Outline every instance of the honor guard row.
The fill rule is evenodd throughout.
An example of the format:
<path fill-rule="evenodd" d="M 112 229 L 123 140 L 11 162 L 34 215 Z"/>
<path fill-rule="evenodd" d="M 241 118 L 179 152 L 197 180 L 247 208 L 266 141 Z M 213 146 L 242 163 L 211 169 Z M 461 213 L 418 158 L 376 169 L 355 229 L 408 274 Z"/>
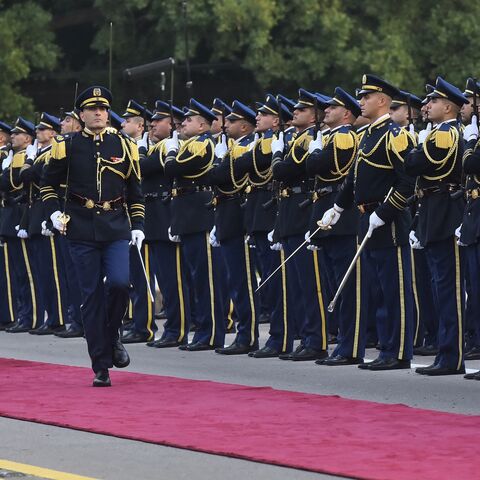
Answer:
<path fill-rule="evenodd" d="M 94 85 L 77 96 L 75 108 L 61 120 L 44 112 L 36 125 L 20 117 L 13 128 L 0 122 L 2 266 L 2 330 L 67 337 L 85 336 L 97 387 L 110 385 L 109 368 L 127 366 L 130 359 L 122 343 L 144 343 L 153 348 L 177 347 L 186 351 L 214 350 L 221 355 L 247 354 L 254 358 L 277 357 L 286 361 L 313 361 L 324 366 L 354 365 L 372 371 L 410 368 L 413 355 L 436 355 L 432 365 L 415 370 L 422 375 L 465 374 L 465 360 L 480 358 L 479 289 L 476 273 L 480 263 L 477 200 L 480 194 L 477 105 L 480 86 L 470 78 L 464 93 L 439 76 L 423 100 L 374 75 L 365 75 L 354 97 L 338 86 L 331 96 L 300 89 L 296 103 L 281 95 L 268 94 L 254 109 L 236 99 L 230 106 L 217 97 L 210 108 L 194 99 L 183 110 L 159 99 L 153 112 L 132 99 L 121 116 L 111 110 L 112 94 L 104 87 Z M 161 335 L 157 336 L 155 286 L 161 291 L 165 321 Z M 266 344 L 259 346 L 259 322 L 271 324 Z M 374 362 L 364 363 L 365 348 L 377 346 L 379 353 Z M 234 341 L 225 346 L 225 334 L 236 331 Z M 478 372 L 465 377 L 480 379 Z"/>

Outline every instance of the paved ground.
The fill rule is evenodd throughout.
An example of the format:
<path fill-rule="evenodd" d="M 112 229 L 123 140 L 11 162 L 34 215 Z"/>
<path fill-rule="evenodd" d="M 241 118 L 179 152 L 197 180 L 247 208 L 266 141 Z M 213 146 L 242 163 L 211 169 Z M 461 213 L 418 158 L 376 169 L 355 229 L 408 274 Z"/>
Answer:
<path fill-rule="evenodd" d="M 129 371 L 259 386 L 270 386 L 280 389 L 330 395 L 388 403 L 401 403 L 422 408 L 468 414 L 480 414 L 480 382 L 466 381 L 460 376 L 433 378 L 416 375 L 414 371 L 376 372 L 362 371 L 355 367 L 319 367 L 310 362 L 286 362 L 275 359 L 254 359 L 246 357 L 221 357 L 213 352 L 182 352 L 176 349 L 153 349 L 140 345 L 128 346 L 132 361 Z M 333 477 L 178 449 L 7 419 L 0 418 L 0 459 L 24 463 L 95 478 L 122 480 L 133 479 L 146 480 L 159 478 L 212 480 L 224 478 L 227 470 L 229 479 L 324 479 Z M 81 366 L 89 366 L 84 339 L 61 340 L 55 337 L 39 337 L 26 334 L 8 334 L 0 331 L 0 357 L 5 357 Z M 419 356 L 414 363 L 426 365 L 433 359 Z M 480 369 L 480 361 L 467 363 L 467 368 Z M 267 328 L 262 326 L 261 338 L 266 339 Z M 374 359 L 376 350 L 369 350 L 367 357 Z M 228 335 L 227 342 L 234 336 Z"/>

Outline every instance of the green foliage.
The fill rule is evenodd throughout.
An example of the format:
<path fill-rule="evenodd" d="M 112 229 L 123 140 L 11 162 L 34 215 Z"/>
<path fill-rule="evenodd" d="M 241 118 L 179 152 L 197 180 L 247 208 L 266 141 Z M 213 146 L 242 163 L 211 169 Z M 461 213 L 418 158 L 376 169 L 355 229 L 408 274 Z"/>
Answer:
<path fill-rule="evenodd" d="M 212 86 L 211 91 L 220 86 L 225 87 L 240 70 L 245 73 L 238 78 L 254 79 L 247 86 L 252 98 L 243 98 L 250 102 L 262 91 L 279 91 L 292 96 L 300 86 L 330 94 L 338 84 L 351 91 L 359 85 L 363 73 L 376 73 L 397 85 L 421 95 L 426 82 L 433 82 L 438 74 L 462 88 L 467 77 L 475 74 L 476 66 L 480 64 L 480 30 L 477 25 L 480 14 L 480 2 L 441 0 L 408 0 L 396 1 L 374 0 L 195 0 L 188 0 L 188 25 L 191 65 L 208 65 L 192 72 L 194 79 L 200 75 Z M 182 66 L 185 59 L 184 25 L 181 0 L 130 0 L 124 3 L 113 0 L 40 0 L 14 2 L 0 13 L 0 43 L 3 49 L 0 61 L 0 116 L 11 115 L 18 111 L 31 112 L 33 103 L 19 92 L 19 82 L 34 71 L 52 69 L 59 53 L 53 42 L 48 11 L 57 16 L 67 13 L 71 16 L 77 10 L 91 10 L 88 27 L 92 29 L 91 44 L 78 51 L 86 57 L 84 70 L 77 77 L 81 83 L 108 78 L 109 22 L 114 23 L 114 90 L 129 94 L 128 88 L 121 78 L 121 72 L 124 68 L 172 56 L 178 64 L 177 84 L 183 73 Z M 233 66 L 229 71 L 218 69 L 217 64 Z M 146 84 L 141 88 L 155 89 L 153 85 Z M 65 79 L 69 73 L 62 70 Z"/>
<path fill-rule="evenodd" d="M 0 44 L 1 48 L 0 63 L 0 118 L 14 120 L 19 114 L 31 116 L 34 110 L 32 101 L 20 91 L 19 82 L 29 76 L 30 72 L 48 70 L 55 67 L 59 49 L 53 44 L 53 35 L 49 27 L 51 15 L 32 1 L 26 2 L 18 2 L 7 8 L 3 7 L 0 11 Z"/>

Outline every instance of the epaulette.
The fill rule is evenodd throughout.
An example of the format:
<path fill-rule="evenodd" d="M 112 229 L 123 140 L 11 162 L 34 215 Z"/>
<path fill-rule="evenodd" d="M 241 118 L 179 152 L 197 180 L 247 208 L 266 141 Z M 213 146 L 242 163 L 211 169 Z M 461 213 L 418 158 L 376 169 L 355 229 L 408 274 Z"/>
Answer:
<path fill-rule="evenodd" d="M 14 168 L 20 168 L 24 165 L 26 156 L 25 151 L 26 150 L 22 150 L 20 151 L 15 153 L 12 160 L 11 166 L 12 170 Z"/>
<path fill-rule="evenodd" d="M 58 135 L 53 138 L 52 143 L 51 158 L 55 160 L 61 160 L 66 158 L 66 138 L 73 138 L 70 136 L 62 135 Z"/>
<path fill-rule="evenodd" d="M 400 153 L 407 149 L 409 144 L 409 136 L 405 129 L 402 128 L 398 125 L 394 123 L 389 124 L 390 137 L 389 144 L 396 152 Z"/>
<path fill-rule="evenodd" d="M 430 140 L 434 141 L 437 148 L 448 149 L 452 147 L 455 143 L 458 138 L 458 131 L 454 124 L 444 122 L 431 134 Z"/>
<path fill-rule="evenodd" d="M 350 130 L 347 126 L 342 126 L 340 129 L 334 132 L 333 137 L 334 147 L 342 150 L 346 150 L 354 148 L 356 140 L 355 133 Z"/>

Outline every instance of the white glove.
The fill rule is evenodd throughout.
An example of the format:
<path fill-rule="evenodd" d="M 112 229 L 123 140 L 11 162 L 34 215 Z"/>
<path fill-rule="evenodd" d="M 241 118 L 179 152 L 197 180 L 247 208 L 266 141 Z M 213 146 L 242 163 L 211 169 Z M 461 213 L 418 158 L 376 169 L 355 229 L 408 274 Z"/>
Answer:
<path fill-rule="evenodd" d="M 472 115 L 471 123 L 465 127 L 463 134 L 463 137 L 465 141 L 475 140 L 478 139 L 479 135 L 479 130 L 477 122 L 477 117 L 476 115 Z"/>
<path fill-rule="evenodd" d="M 282 250 L 282 244 L 278 242 L 276 243 L 275 243 L 271 245 L 270 244 L 270 249 L 274 251 L 278 251 Z"/>
<path fill-rule="evenodd" d="M 309 250 L 313 251 L 320 250 L 320 247 L 319 247 L 314 244 L 309 244 L 306 248 Z"/>
<path fill-rule="evenodd" d="M 168 230 L 168 236 L 170 241 L 177 243 L 179 243 L 181 240 L 179 235 L 172 235 L 171 231 L 171 227 L 169 227 Z"/>
<path fill-rule="evenodd" d="M 428 122 L 426 129 L 420 131 L 418 135 L 418 145 L 419 145 L 423 144 L 425 140 L 430 133 L 432 129 L 432 125 L 431 122 Z"/>
<path fill-rule="evenodd" d="M 254 148 L 258 141 L 260 137 L 258 133 L 255 133 L 253 141 L 249 144 L 248 149 L 248 151 L 250 151 Z"/>
<path fill-rule="evenodd" d="M 323 228 L 327 228 L 327 227 L 335 225 L 338 221 L 344 209 L 335 204 L 334 206 L 325 212 L 321 220 L 316 224 Z"/>
<path fill-rule="evenodd" d="M 273 155 L 277 153 L 282 153 L 284 150 L 284 136 L 283 132 L 278 133 L 278 138 L 274 138 L 271 143 L 272 156 Z"/>
<path fill-rule="evenodd" d="M 216 157 L 220 159 L 224 157 L 228 150 L 227 142 L 225 134 L 221 134 L 220 138 L 220 142 L 216 144 L 214 151 Z"/>
<path fill-rule="evenodd" d="M 315 140 L 312 140 L 309 145 L 308 149 L 308 153 L 310 154 L 316 150 L 322 150 L 323 148 L 323 139 L 322 132 L 318 130 Z"/>
<path fill-rule="evenodd" d="M 41 226 L 41 233 L 43 236 L 50 237 L 54 236 L 54 234 L 51 230 L 47 228 L 46 223 L 46 221 L 42 221 Z"/>
<path fill-rule="evenodd" d="M 9 167 L 12 161 L 14 153 L 13 150 L 10 150 L 7 156 L 2 162 L 2 170 L 4 170 Z"/>
<path fill-rule="evenodd" d="M 367 237 L 370 238 L 372 235 L 374 230 L 386 224 L 385 223 L 376 213 L 377 212 L 374 212 L 370 215 L 369 220 L 369 228 L 367 233 Z"/>
<path fill-rule="evenodd" d="M 18 229 L 17 237 L 23 239 L 24 239 L 28 238 L 28 234 L 26 230 L 24 229 Z"/>
<path fill-rule="evenodd" d="M 415 128 L 413 123 L 410 123 L 409 126 L 409 132 L 413 137 L 415 134 Z"/>
<path fill-rule="evenodd" d="M 144 232 L 140 230 L 135 229 L 131 231 L 131 244 L 134 245 L 140 250 L 143 242 L 145 238 Z"/>
<path fill-rule="evenodd" d="M 270 243 L 273 243 L 273 240 L 274 230 L 270 231 L 267 235 L 267 238 Z"/>
<path fill-rule="evenodd" d="M 65 228 L 64 224 L 60 221 L 60 216 L 63 214 L 59 211 L 55 211 L 50 217 L 51 220 L 54 228 L 58 230 L 59 232 L 63 232 L 63 231 Z"/>
<path fill-rule="evenodd" d="M 216 226 L 214 226 L 210 232 L 209 237 L 209 242 L 212 247 L 219 247 L 220 245 L 220 244 L 217 239 L 215 234 L 216 232 Z"/>
<path fill-rule="evenodd" d="M 38 141 L 39 140 L 35 139 L 34 143 L 27 146 L 26 149 L 26 158 L 33 160 L 36 158 L 38 150 Z"/>
<path fill-rule="evenodd" d="M 149 143 L 149 139 L 148 141 L 149 136 L 149 132 L 145 132 L 142 137 L 142 138 L 137 141 L 137 143 L 138 149 L 142 148 L 148 151 Z"/>
<path fill-rule="evenodd" d="M 179 149 L 178 134 L 179 133 L 175 130 L 172 135 L 172 138 L 168 138 L 165 142 L 165 147 L 164 147 L 166 152 L 170 152 L 172 151 L 177 152 Z"/>
<path fill-rule="evenodd" d="M 412 249 L 423 249 L 423 248 L 420 243 L 415 234 L 415 231 L 411 230 L 409 234 L 409 242 Z"/>
<path fill-rule="evenodd" d="M 455 231 L 455 235 L 457 238 L 457 244 L 460 246 L 467 246 L 467 244 L 465 244 L 459 239 L 461 239 L 461 235 L 462 223 Z"/>
<path fill-rule="evenodd" d="M 310 235 L 310 231 L 307 231 L 304 237 L 305 241 L 309 243 L 310 243 L 311 239 Z"/>

